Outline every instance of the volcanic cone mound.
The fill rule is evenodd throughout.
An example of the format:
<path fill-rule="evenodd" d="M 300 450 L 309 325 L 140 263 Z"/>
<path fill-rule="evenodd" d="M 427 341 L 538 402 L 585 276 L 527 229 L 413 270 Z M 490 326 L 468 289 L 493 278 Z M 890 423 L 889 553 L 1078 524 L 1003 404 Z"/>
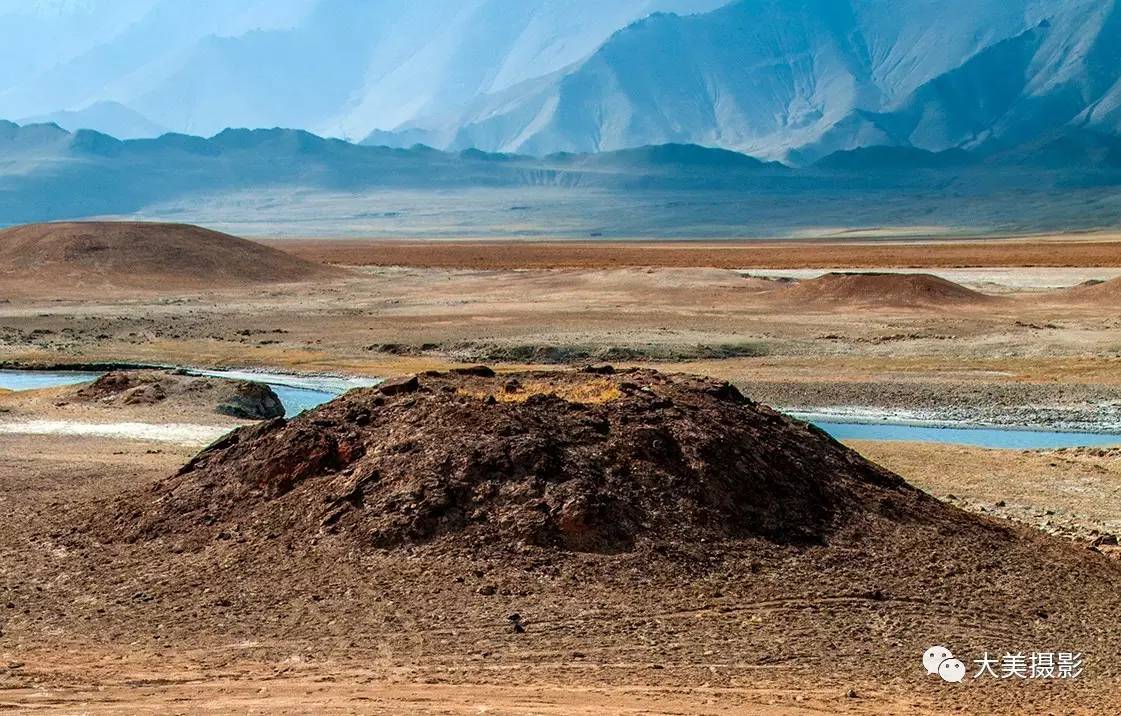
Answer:
<path fill-rule="evenodd" d="M 40 286 L 55 292 L 81 288 L 115 287 L 150 290 L 203 289 L 265 283 L 296 282 L 342 275 L 342 270 L 307 261 L 258 243 L 191 225 L 136 222 L 71 222 L 24 225 L 0 231 L 0 275 L 4 280 L 31 286 Z"/>
<path fill-rule="evenodd" d="M 897 308 L 913 308 L 951 306 L 962 306 L 992 302 L 998 299 L 930 274 L 876 273 L 829 273 L 817 278 L 803 281 L 778 290 L 775 294 L 788 302 L 813 305 L 848 305 Z"/>
<path fill-rule="evenodd" d="M 950 510 L 817 430 L 746 399 L 729 383 L 644 370 L 616 372 L 534 372 L 497 376 L 483 368 L 464 373 L 430 373 L 356 390 L 291 420 L 277 419 L 235 431 L 198 454 L 176 474 L 124 499 L 96 525 L 106 538 L 135 540 L 172 535 L 206 541 L 221 532 L 309 541 L 328 532 L 369 546 L 388 547 L 442 540 L 511 544 L 516 542 L 581 551 L 626 551 L 641 543 L 759 538 L 782 544 L 820 544 L 837 527 L 869 519 L 928 520 Z"/>

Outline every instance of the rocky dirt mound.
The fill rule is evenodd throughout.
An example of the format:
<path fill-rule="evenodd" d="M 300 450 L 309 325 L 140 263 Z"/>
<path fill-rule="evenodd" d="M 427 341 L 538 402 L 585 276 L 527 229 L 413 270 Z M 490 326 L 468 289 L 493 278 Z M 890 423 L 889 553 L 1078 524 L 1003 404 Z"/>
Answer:
<path fill-rule="evenodd" d="M 200 453 L 173 476 L 123 500 L 95 526 L 108 539 L 175 536 L 201 542 L 221 533 L 305 541 L 330 532 L 368 546 L 389 547 L 442 540 L 465 544 L 528 544 L 580 551 L 616 552 L 657 543 L 757 538 L 780 544 L 825 543 L 834 529 L 876 519 L 904 522 L 945 519 L 951 510 L 816 430 L 747 399 L 728 383 L 639 369 L 620 372 L 534 372 L 497 376 L 483 368 L 458 373 L 433 373 L 390 381 L 377 388 L 357 390 L 290 421 L 278 419 L 237 430 Z"/>
<path fill-rule="evenodd" d="M 965 306 L 992 302 L 998 299 L 930 274 L 862 273 L 829 273 L 817 278 L 800 282 L 777 290 L 774 295 L 792 304 L 821 306 L 840 305 L 898 308 L 928 308 L 948 306 Z"/>
<path fill-rule="evenodd" d="M 341 270 L 303 260 L 279 250 L 240 238 L 190 225 L 134 222 L 74 222 L 25 225 L 0 231 L 0 279 L 29 287 L 40 286 L 55 292 L 78 288 L 116 287 L 149 290 L 167 290 L 233 287 L 250 284 L 307 281 L 341 275 Z"/>
<path fill-rule="evenodd" d="M 69 398 L 75 402 L 95 404 L 99 406 L 134 406 L 157 405 L 162 407 L 188 409 L 205 405 L 217 413 L 240 419 L 263 420 L 283 417 L 285 413 L 282 403 L 270 387 L 259 383 L 188 375 L 180 371 L 137 370 L 109 372 L 91 383 L 73 390 Z"/>

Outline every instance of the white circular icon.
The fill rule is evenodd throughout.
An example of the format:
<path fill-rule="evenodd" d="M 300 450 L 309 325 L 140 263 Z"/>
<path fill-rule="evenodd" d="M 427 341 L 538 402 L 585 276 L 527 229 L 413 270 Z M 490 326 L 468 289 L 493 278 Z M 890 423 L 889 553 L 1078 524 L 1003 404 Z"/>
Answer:
<path fill-rule="evenodd" d="M 955 658 L 948 658 L 940 663 L 937 670 L 943 680 L 950 683 L 960 683 L 965 677 L 966 668 L 962 661 Z"/>
<path fill-rule="evenodd" d="M 953 658 L 952 653 L 946 647 L 940 646 L 932 646 L 924 653 L 922 661 L 928 675 L 931 674 L 939 673 L 939 666 L 943 661 Z"/>

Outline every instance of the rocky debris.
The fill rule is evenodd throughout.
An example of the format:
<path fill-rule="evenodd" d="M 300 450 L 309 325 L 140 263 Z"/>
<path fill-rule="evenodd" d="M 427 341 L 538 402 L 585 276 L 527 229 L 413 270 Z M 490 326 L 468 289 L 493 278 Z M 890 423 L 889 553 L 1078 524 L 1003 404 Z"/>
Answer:
<path fill-rule="evenodd" d="M 1087 546 L 1088 549 L 1105 555 L 1114 559 L 1121 559 L 1121 545 L 1116 535 L 1108 533 L 1098 535 L 1091 540 Z"/>
<path fill-rule="evenodd" d="M 968 381 L 938 379 L 892 383 L 881 381 L 754 381 L 740 385 L 758 400 L 788 412 L 829 413 L 840 408 L 838 415 L 882 417 L 882 413 L 889 412 L 906 419 L 985 426 L 1029 426 L 1044 430 L 1063 430 L 1097 432 L 1121 432 L 1121 389 L 1115 386 L 1083 383 L 1037 384 L 1018 382 L 980 384 Z"/>
<path fill-rule="evenodd" d="M 945 496 L 946 501 L 961 509 L 1029 526 L 1051 536 L 1107 553 L 1117 545 L 1117 537 L 1103 530 L 1105 525 L 1085 515 L 1034 505 L 1009 503 L 1005 500 L 990 502 L 965 498 L 950 493 Z"/>
<path fill-rule="evenodd" d="M 378 385 L 378 392 L 388 396 L 412 392 L 419 389 L 419 382 L 416 376 L 405 376 L 407 377 L 391 378 Z"/>
<path fill-rule="evenodd" d="M 133 540 L 175 535 L 198 544 L 234 529 L 245 535 L 280 535 L 293 542 L 313 542 L 326 535 L 371 547 L 390 548 L 442 541 L 465 545 L 532 545 L 588 552 L 626 552 L 641 544 L 694 544 L 733 539 L 758 539 L 782 545 L 824 544 L 838 527 L 869 521 L 952 520 L 957 512 L 907 485 L 901 478 L 871 463 L 818 430 L 744 398 L 731 384 L 709 379 L 634 369 L 612 373 L 531 372 L 495 377 L 437 372 L 388 381 L 377 388 L 356 390 L 291 420 L 276 419 L 234 431 L 196 456 L 176 474 L 122 500 L 94 525 L 107 538 Z M 503 391 L 510 379 L 520 382 L 516 394 Z"/>
<path fill-rule="evenodd" d="M 284 408 L 276 394 L 267 385 L 246 381 L 188 375 L 181 371 L 153 370 L 123 370 L 108 372 L 89 384 L 76 389 L 69 397 L 76 402 L 95 403 L 99 405 L 197 405 L 201 403 L 212 404 L 214 412 L 236 418 L 251 420 L 264 420 L 284 416 Z"/>
<path fill-rule="evenodd" d="M 465 362 L 474 361 L 568 365 L 577 366 L 596 361 L 636 362 L 641 361 L 664 362 L 742 357 L 760 357 L 770 353 L 770 345 L 765 341 L 749 340 L 735 343 L 700 344 L 667 344 L 653 343 L 618 345 L 576 344 L 512 344 L 469 341 L 448 343 L 401 344 L 397 343 L 367 345 L 365 350 L 397 355 L 431 356 Z"/>

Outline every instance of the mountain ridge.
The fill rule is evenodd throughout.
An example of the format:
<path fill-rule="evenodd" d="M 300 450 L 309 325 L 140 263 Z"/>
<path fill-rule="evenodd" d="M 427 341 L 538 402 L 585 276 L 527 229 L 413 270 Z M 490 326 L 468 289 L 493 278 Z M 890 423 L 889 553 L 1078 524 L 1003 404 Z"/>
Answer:
<path fill-rule="evenodd" d="M 189 134 L 213 134 L 228 126 L 295 126 L 322 134 L 361 139 L 375 129 L 392 129 L 420 114 L 430 114 L 574 63 L 591 52 L 616 29 L 653 11 L 668 9 L 686 13 L 710 10 L 729 0 L 615 0 L 609 4 L 586 0 L 428 0 L 423 3 L 400 0 L 358 3 L 347 0 L 198 0 L 187 5 L 179 0 L 119 0 L 90 4 L 90 8 L 48 9 L 30 0 L 7 11 L 0 5 L 0 110 L 5 116 L 56 119 L 71 129 L 87 128 L 117 135 L 151 136 L 156 127 Z M 100 103 L 113 103 L 115 117 L 86 111 Z M 138 117 L 153 125 L 140 135 Z M 81 115 L 82 126 L 69 124 L 75 112 Z"/>
<path fill-rule="evenodd" d="M 1115 134 L 1121 124 L 1121 65 L 1113 48 L 1121 44 L 1121 8 L 1115 0 L 1014 0 L 1008 3 L 909 2 L 909 14 L 885 0 L 801 0 L 795 4 L 768 0 L 738 0 L 708 13 L 688 16 L 653 14 L 614 33 L 593 55 L 548 81 L 526 84 L 499 96 L 481 97 L 455 115 L 414 121 L 398 129 L 404 134 L 434 137 L 436 146 L 543 154 L 555 151 L 600 151 L 671 142 L 711 145 L 796 164 L 810 164 L 835 151 L 880 145 L 907 146 L 936 152 L 954 148 L 996 152 L 1060 128 L 1086 127 Z"/>
<path fill-rule="evenodd" d="M 388 0 L 364 5 L 334 0 L 200 0 L 189 12 L 176 0 L 123 0 L 109 11 L 91 2 L 37 13 L 35 3 L 0 12 L 0 38 L 16 33 L 0 55 L 14 71 L 0 75 L 0 115 L 52 120 L 71 130 L 86 128 L 123 138 L 159 136 L 164 128 L 183 134 L 212 136 L 226 127 L 295 127 L 320 135 L 402 147 L 422 143 L 452 152 L 470 149 L 515 154 L 593 153 L 660 144 L 693 144 L 727 149 L 805 167 L 837 151 L 897 145 L 935 152 L 958 148 L 993 156 L 1065 129 L 1121 136 L 1121 4 L 1118 0 L 713 0 L 624 0 L 607 4 L 584 0 L 527 0 L 514 6 L 502 0 Z M 61 43 L 54 54 L 39 50 Z"/>
<path fill-rule="evenodd" d="M 230 218 L 216 225 L 239 232 L 244 221 L 291 227 L 315 217 L 317 225 L 412 233 L 462 234 L 481 222 L 487 232 L 654 235 L 676 231 L 704 236 L 799 231 L 817 226 L 928 225 L 932 219 L 988 232 L 1007 226 L 1035 228 L 1063 221 L 1079 226 L 1098 226 L 1109 220 L 1113 188 L 1121 184 L 1121 140 L 1092 130 L 1067 130 L 987 156 L 958 149 L 935 152 L 908 147 L 876 147 L 836 152 L 809 166 L 792 167 L 716 147 L 671 143 L 597 153 L 556 153 L 541 157 L 468 149 L 448 152 L 420 144 L 409 148 L 360 145 L 298 129 L 227 129 L 208 138 L 172 133 L 152 139 L 119 139 L 91 130 L 67 131 L 54 124 L 20 125 L 0 122 L 0 224 L 112 216 L 198 222 L 213 211 Z"/>

